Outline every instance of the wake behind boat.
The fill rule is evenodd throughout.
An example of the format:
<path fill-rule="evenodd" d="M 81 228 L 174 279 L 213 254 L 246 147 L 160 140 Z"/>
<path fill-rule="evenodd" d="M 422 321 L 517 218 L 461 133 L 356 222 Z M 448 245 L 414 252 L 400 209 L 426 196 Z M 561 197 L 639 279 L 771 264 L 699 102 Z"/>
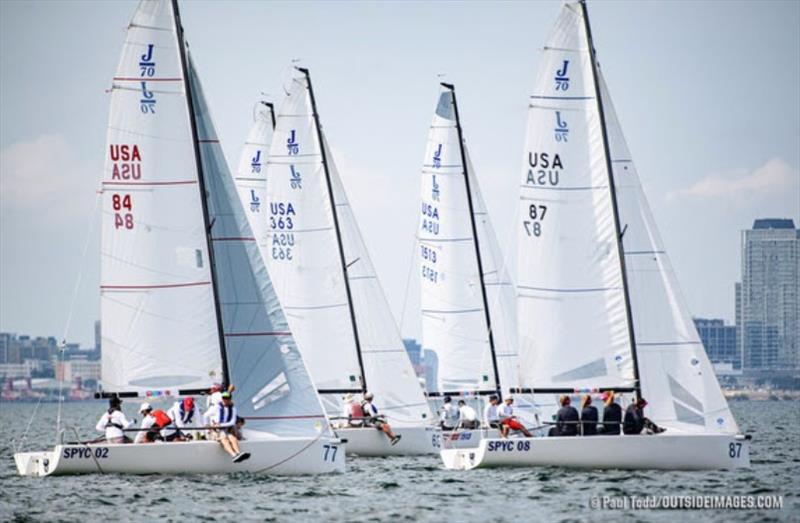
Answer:
<path fill-rule="evenodd" d="M 139 398 L 155 401 L 205 393 L 215 381 L 235 383 L 238 413 L 248 423 L 240 453 L 232 457 L 215 441 L 128 443 L 64 442 L 74 431 L 59 430 L 60 440 L 52 452 L 18 453 L 14 456 L 20 474 L 33 476 L 112 472 L 128 474 L 224 473 L 244 470 L 272 474 L 309 474 L 344 470 L 344 444 L 329 428 L 329 423 L 292 336 L 245 217 L 216 134 L 194 64 L 186 48 L 176 0 L 142 0 L 133 16 L 112 88 L 108 135 L 108 154 L 103 184 L 101 304 L 103 351 L 102 369 L 104 397 Z"/>
<path fill-rule="evenodd" d="M 719 469 L 749 467 L 749 438 L 740 435 L 683 300 L 642 189 L 595 56 L 585 2 L 565 4 L 544 50 L 535 91 L 530 101 L 528 132 L 518 211 L 518 294 L 521 386 L 514 391 L 534 395 L 542 420 L 556 419 L 556 408 L 568 402 L 558 397 L 614 391 L 626 403 L 649 399 L 648 418 L 667 431 L 652 430 L 653 434 L 572 436 L 562 435 L 562 421 L 554 430 L 556 435 L 536 438 L 482 440 L 477 450 L 442 450 L 445 467 L 463 469 L 480 467 L 552 465 L 589 468 Z M 619 423 L 606 421 L 609 430 L 619 430 Z M 548 422 L 539 433 L 552 427 Z"/>

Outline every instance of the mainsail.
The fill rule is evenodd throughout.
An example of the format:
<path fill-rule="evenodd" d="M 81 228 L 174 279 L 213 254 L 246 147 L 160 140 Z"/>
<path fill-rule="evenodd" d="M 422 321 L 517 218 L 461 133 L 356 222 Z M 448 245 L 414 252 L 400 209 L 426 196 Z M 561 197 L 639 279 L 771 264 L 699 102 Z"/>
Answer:
<path fill-rule="evenodd" d="M 263 101 L 259 101 L 254 108 L 253 122 L 241 154 L 238 169 L 234 180 L 250 226 L 257 240 L 265 239 L 265 230 L 267 225 L 266 181 L 267 157 L 272 139 L 275 123 L 275 117 L 273 104 Z M 261 253 L 266 257 L 266 251 Z"/>
<path fill-rule="evenodd" d="M 650 416 L 659 423 L 687 430 L 716 430 L 733 433 L 737 430 L 683 302 L 658 234 L 591 47 L 590 30 L 583 2 L 564 5 L 543 52 L 543 59 L 531 101 L 519 206 L 518 284 L 522 380 L 525 387 L 549 393 L 611 389 L 645 395 L 650 403 Z"/>
<path fill-rule="evenodd" d="M 150 396 L 196 393 L 217 381 L 236 383 L 238 407 L 251 430 L 283 436 L 328 433 L 328 422 L 282 312 L 226 164 L 194 66 L 186 52 L 176 1 L 143 0 L 134 15 L 114 85 L 109 131 L 110 159 L 104 183 L 103 284 L 103 379 L 106 392 Z"/>
<path fill-rule="evenodd" d="M 442 83 L 442 89 L 429 132 L 422 174 L 421 194 L 422 198 L 418 243 L 420 262 L 422 329 L 422 349 L 435 353 L 437 360 L 437 383 L 427 383 L 430 393 L 496 393 L 502 387 L 516 386 L 516 356 L 513 292 L 466 147 L 462 140 L 453 86 Z"/>
<path fill-rule="evenodd" d="M 345 393 L 373 392 L 381 409 L 398 425 L 418 424 L 429 420 L 429 410 L 366 250 L 331 154 L 317 120 L 308 72 L 297 68 L 290 80 L 286 96 L 278 114 L 275 135 L 269 154 L 267 178 L 267 199 L 269 206 L 266 247 L 269 270 L 293 331 L 318 389 L 331 409 L 338 409 L 338 398 Z"/>

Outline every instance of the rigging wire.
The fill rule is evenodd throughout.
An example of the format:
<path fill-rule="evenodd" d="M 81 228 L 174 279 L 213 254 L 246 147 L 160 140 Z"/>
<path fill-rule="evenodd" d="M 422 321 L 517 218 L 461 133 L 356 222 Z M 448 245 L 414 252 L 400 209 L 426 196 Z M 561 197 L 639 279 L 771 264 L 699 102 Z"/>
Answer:
<path fill-rule="evenodd" d="M 85 263 L 86 257 L 93 233 L 97 214 L 102 194 L 102 190 L 97 190 L 93 210 L 90 217 L 80 262 L 80 266 L 74 287 L 68 311 L 68 315 L 59 346 L 57 369 L 62 371 L 59 379 L 58 396 L 58 405 L 56 429 L 56 443 L 58 443 L 58 436 L 61 429 L 63 401 L 63 393 L 64 371 L 63 367 L 64 357 L 64 353 L 66 346 L 66 339 L 70 329 L 78 293 L 80 289 L 86 264 Z"/>

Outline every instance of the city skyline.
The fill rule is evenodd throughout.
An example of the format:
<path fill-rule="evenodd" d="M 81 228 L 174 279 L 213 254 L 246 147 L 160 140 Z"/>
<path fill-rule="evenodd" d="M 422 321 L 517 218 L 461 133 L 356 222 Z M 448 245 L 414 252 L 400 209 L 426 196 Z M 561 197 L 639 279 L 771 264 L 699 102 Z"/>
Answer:
<path fill-rule="evenodd" d="M 235 165 L 249 125 L 252 106 L 263 90 L 278 104 L 284 73 L 292 59 L 300 57 L 314 74 L 322 121 L 379 276 L 405 337 L 418 338 L 416 277 L 407 290 L 425 136 L 441 73 L 456 85 L 476 174 L 513 274 L 515 250 L 509 242 L 518 175 L 521 168 L 525 105 L 544 40 L 561 2 L 526 4 L 501 3 L 490 9 L 481 4 L 309 4 L 305 19 L 285 3 L 231 3 L 226 6 L 224 19 L 214 3 L 185 3 L 183 14 L 187 35 L 207 90 L 229 164 Z M 599 58 L 652 208 L 693 316 L 734 319 L 734 283 L 740 280 L 739 236 L 757 218 L 790 218 L 800 223 L 800 37 L 796 30 L 800 7 L 794 2 L 734 3 L 719 11 L 714 4 L 590 2 Z M 85 260 L 81 258 L 102 166 L 108 100 L 105 94 L 135 2 L 93 3 L 2 2 L 0 39 L 3 49 L 0 66 L 0 330 L 61 338 L 81 265 L 85 268 L 67 340 L 91 344 L 93 323 L 99 316 L 99 232 L 95 215 Z M 354 37 L 346 42 L 336 37 L 343 28 Z M 74 35 L 73 26 L 87 27 Z"/>

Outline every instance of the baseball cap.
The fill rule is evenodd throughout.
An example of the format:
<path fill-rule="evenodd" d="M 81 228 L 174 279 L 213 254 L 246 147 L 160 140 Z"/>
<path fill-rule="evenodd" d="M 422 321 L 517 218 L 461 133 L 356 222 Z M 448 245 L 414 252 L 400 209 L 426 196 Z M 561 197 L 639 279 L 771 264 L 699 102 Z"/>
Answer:
<path fill-rule="evenodd" d="M 147 402 L 143 402 L 140 406 L 139 411 L 141 413 L 152 409 L 151 405 Z"/>

